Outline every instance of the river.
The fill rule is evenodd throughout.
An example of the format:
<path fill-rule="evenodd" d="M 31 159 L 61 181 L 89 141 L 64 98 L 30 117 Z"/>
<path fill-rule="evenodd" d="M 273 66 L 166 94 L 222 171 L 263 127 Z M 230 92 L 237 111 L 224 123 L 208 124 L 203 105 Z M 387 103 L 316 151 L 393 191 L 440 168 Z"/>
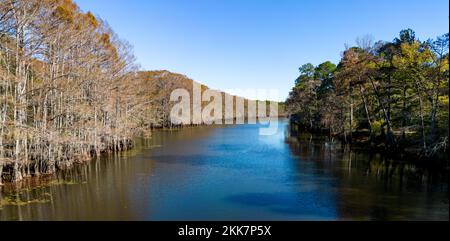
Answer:
<path fill-rule="evenodd" d="M 280 121 L 278 134 L 270 136 L 260 136 L 258 125 L 239 125 L 190 128 L 174 131 L 155 131 L 151 139 L 138 139 L 134 150 L 116 155 L 106 155 L 87 164 L 59 174 L 54 179 L 24 182 L 20 187 L 4 186 L 0 192 L 0 220 L 211 220 L 435 220 L 449 220 L 448 174 L 421 168 L 410 164 L 384 158 L 378 154 L 351 151 L 338 144 L 328 142 L 323 138 L 305 135 L 300 138 L 290 135 L 288 121 Z"/>

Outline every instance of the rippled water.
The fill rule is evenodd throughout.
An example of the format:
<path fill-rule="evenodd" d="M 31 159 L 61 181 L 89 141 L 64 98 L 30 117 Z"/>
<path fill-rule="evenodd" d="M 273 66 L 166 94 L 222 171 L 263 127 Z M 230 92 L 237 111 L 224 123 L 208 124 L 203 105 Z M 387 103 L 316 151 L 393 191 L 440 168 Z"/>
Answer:
<path fill-rule="evenodd" d="M 339 145 L 328 142 L 324 139 L 312 136 L 290 137 L 287 121 L 280 121 L 280 130 L 275 136 L 260 136 L 257 125 L 243 125 L 195 128 L 176 131 L 157 131 L 150 140 L 138 140 L 136 148 L 132 151 L 118 155 L 105 156 L 89 164 L 58 175 L 56 180 L 40 181 L 36 183 L 24 183 L 21 188 L 3 187 L 0 193 L 0 220 L 449 220 L 448 174 L 420 168 L 410 164 L 384 159 L 380 155 L 349 151 Z"/>

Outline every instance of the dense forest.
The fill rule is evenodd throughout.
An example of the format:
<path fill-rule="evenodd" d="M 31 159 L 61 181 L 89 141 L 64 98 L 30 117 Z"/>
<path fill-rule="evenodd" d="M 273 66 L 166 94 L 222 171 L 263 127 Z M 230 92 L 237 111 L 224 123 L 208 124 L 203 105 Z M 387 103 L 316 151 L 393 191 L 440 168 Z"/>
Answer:
<path fill-rule="evenodd" d="M 375 42 L 368 36 L 357 39 L 355 47 L 346 47 L 337 66 L 329 61 L 315 66 L 309 63 L 300 67 L 300 74 L 286 102 L 287 111 L 299 128 L 313 132 L 323 132 L 349 143 L 357 143 L 388 151 L 406 150 L 419 153 L 424 157 L 430 157 L 438 153 L 448 153 L 449 113 L 449 35 L 445 34 L 433 40 L 420 41 L 412 29 L 401 30 L 399 37 L 390 42 L 379 41 Z"/>
<path fill-rule="evenodd" d="M 1 0 L 0 5 L 0 175 L 0 180 L 17 181 L 29 176 L 52 173 L 59 169 L 69 168 L 75 163 L 84 161 L 104 151 L 117 151 L 129 148 L 130 144 L 129 140 L 138 125 L 132 117 L 143 109 L 135 107 L 141 102 L 135 96 L 137 86 L 128 73 L 134 71 L 135 67 L 129 46 L 120 40 L 106 24 L 89 12 L 84 14 L 71 0 Z"/>
<path fill-rule="evenodd" d="M 174 103 L 169 102 L 171 91 L 177 88 L 192 89 L 194 81 L 183 75 L 171 73 L 167 71 L 139 71 L 129 44 L 119 38 L 107 24 L 90 12 L 85 13 L 71 0 L 0 0 L 0 185 L 4 182 L 17 182 L 27 177 L 51 174 L 58 170 L 70 168 L 75 164 L 85 162 L 105 152 L 118 152 L 131 148 L 133 137 L 143 134 L 148 135 L 153 128 L 171 127 L 170 110 Z M 206 90 L 207 86 L 201 86 L 202 91 Z"/>

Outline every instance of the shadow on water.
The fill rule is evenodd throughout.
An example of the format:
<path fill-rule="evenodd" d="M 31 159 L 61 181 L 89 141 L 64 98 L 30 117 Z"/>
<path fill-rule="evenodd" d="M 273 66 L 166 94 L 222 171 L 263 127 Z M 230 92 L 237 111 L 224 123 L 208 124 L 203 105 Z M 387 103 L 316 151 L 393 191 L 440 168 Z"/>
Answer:
<path fill-rule="evenodd" d="M 332 207 L 327 206 L 317 202 L 317 198 L 315 192 L 303 192 L 299 193 L 247 193 L 231 196 L 225 199 L 228 201 L 250 207 L 263 207 L 275 213 L 290 215 L 298 215 L 304 217 L 325 217 L 333 212 Z"/>

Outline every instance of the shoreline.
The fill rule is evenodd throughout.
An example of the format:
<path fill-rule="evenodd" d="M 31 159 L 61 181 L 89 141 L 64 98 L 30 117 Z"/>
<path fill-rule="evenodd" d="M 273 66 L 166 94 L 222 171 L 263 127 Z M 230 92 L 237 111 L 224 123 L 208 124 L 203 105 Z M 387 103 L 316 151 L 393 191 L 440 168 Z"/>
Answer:
<path fill-rule="evenodd" d="M 354 136 L 352 141 L 346 141 L 342 134 L 338 134 L 330 135 L 329 130 L 310 130 L 300 127 L 295 123 L 290 122 L 290 131 L 293 136 L 298 138 L 303 134 L 308 134 L 314 136 L 324 137 L 330 139 L 349 148 L 353 151 L 366 152 L 376 154 L 380 154 L 387 158 L 391 158 L 416 165 L 444 168 L 446 172 L 450 171 L 448 156 L 447 152 L 441 152 L 430 155 L 426 155 L 425 151 L 416 145 L 412 145 L 413 140 L 408 139 L 403 141 L 402 146 L 394 147 L 387 147 L 383 141 L 377 138 L 370 140 L 370 136 L 364 135 L 356 135 L 362 133 L 358 131 L 353 132 Z M 296 131 L 292 127 L 297 125 Z"/>

